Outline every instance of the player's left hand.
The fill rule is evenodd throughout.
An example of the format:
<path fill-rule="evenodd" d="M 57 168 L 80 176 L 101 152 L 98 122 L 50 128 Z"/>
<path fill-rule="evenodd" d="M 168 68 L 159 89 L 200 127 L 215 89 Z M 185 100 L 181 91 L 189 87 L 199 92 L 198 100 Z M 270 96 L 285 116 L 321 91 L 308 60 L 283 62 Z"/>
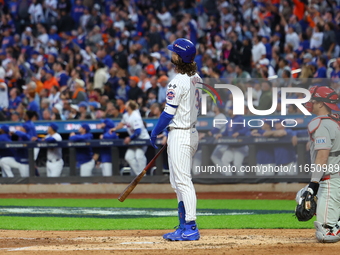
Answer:
<path fill-rule="evenodd" d="M 151 136 L 150 141 L 152 146 L 156 149 L 158 149 L 158 145 L 157 147 L 156 142 L 157 137 L 155 136 Z"/>
<path fill-rule="evenodd" d="M 124 144 L 129 144 L 131 142 L 131 138 L 130 137 L 126 137 L 124 140 Z"/>

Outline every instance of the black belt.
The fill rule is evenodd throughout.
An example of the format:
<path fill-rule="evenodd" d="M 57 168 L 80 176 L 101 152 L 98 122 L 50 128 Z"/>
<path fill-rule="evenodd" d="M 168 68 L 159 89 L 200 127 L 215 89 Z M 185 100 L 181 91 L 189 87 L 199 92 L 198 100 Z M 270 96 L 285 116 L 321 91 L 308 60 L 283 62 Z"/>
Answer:
<path fill-rule="evenodd" d="M 340 151 L 335 151 L 337 152 L 331 152 L 330 151 L 329 156 L 334 157 L 338 157 L 340 155 Z"/>
<path fill-rule="evenodd" d="M 48 162 L 52 162 L 51 163 L 59 161 L 61 159 L 56 159 L 55 161 L 49 160 L 48 161 Z"/>
<path fill-rule="evenodd" d="M 168 132 L 172 130 L 170 129 L 174 129 L 187 130 L 193 128 L 195 128 L 195 125 L 191 126 L 193 127 L 185 128 L 171 127 L 167 127 L 167 130 Z"/>

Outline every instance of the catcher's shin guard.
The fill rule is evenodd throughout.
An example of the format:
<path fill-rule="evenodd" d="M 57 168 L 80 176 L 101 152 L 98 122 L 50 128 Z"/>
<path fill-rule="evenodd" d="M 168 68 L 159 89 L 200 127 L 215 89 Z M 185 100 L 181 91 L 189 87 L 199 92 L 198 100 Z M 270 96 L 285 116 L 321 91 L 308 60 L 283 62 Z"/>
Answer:
<path fill-rule="evenodd" d="M 315 220 L 314 225 L 316 229 L 315 235 L 317 240 L 322 243 L 334 243 L 340 241 L 340 236 L 338 235 L 337 234 L 338 230 L 335 226 L 334 228 L 324 227 L 320 222 L 316 221 Z"/>

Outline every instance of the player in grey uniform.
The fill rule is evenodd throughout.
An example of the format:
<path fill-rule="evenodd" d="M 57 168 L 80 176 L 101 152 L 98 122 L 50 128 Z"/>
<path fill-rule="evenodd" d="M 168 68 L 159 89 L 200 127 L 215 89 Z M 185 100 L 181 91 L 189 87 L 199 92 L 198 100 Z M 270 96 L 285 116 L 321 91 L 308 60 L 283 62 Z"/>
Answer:
<path fill-rule="evenodd" d="M 179 226 L 176 231 L 163 235 L 163 238 L 172 241 L 188 241 L 197 240 L 201 237 L 196 224 L 196 196 L 194 187 L 191 178 L 191 170 L 193 161 L 193 157 L 197 149 L 198 143 L 198 134 L 195 125 L 197 121 L 197 117 L 200 104 L 201 95 L 200 90 L 196 87 L 201 87 L 202 80 L 196 72 L 197 68 L 195 61 L 196 49 L 192 42 L 183 38 L 176 40 L 173 44 L 168 46 L 169 51 L 173 51 L 171 60 L 175 67 L 177 75 L 169 82 L 166 97 L 166 105 L 164 110 L 160 116 L 159 120 L 152 132 L 151 137 L 151 143 L 155 147 L 157 135 L 163 131 L 165 127 L 169 124 L 168 147 L 168 158 L 170 174 L 170 182 L 177 195 L 178 203 Z"/>
<path fill-rule="evenodd" d="M 316 237 L 319 242 L 338 242 L 340 239 L 339 221 L 340 211 L 340 174 L 339 170 L 340 156 L 340 122 L 339 115 L 331 115 L 331 110 L 340 111 L 337 105 L 339 98 L 335 91 L 328 87 L 319 87 L 315 86 L 310 88 L 311 100 L 305 106 L 310 112 L 318 115 L 308 124 L 308 130 L 311 142 L 310 150 L 311 156 L 311 170 L 314 169 L 312 173 L 311 181 L 306 192 L 301 196 L 301 199 L 310 196 L 318 195 L 317 209 L 316 214 L 317 219 L 314 223 L 316 230 Z"/>

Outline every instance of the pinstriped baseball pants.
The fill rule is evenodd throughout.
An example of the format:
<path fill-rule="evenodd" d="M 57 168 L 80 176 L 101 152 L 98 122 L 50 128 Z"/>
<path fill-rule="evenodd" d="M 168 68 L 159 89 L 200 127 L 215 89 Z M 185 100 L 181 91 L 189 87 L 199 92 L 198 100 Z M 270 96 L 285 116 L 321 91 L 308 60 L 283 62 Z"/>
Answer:
<path fill-rule="evenodd" d="M 168 139 L 168 156 L 170 175 L 170 182 L 172 187 L 176 193 L 178 202 L 183 201 L 186 212 L 185 219 L 187 222 L 196 220 L 196 204 L 197 202 L 195 190 L 193 183 L 192 184 L 191 172 L 193 161 L 193 156 L 194 156 L 198 146 L 198 133 L 195 127 L 190 129 L 174 129 L 169 132 Z"/>

